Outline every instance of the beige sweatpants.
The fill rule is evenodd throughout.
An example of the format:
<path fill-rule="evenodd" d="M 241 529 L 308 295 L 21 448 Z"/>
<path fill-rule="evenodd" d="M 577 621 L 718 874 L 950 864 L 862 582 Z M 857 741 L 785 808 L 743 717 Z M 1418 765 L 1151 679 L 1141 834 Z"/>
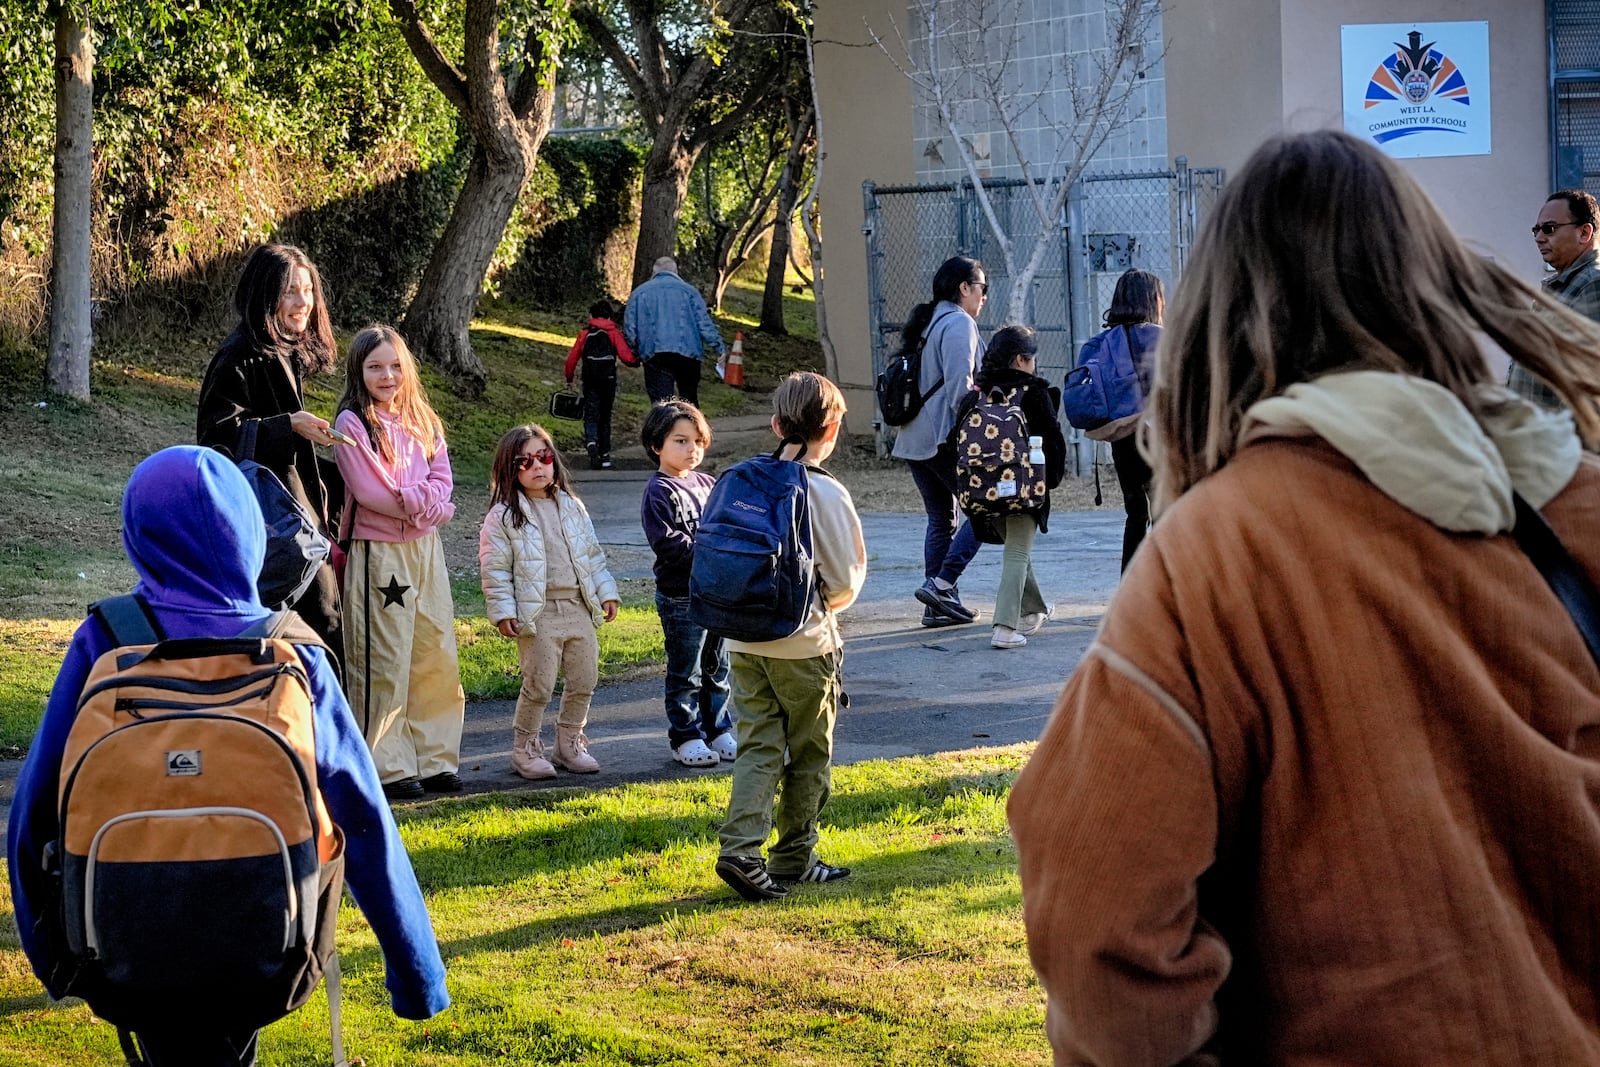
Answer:
<path fill-rule="evenodd" d="M 364 733 L 383 784 L 458 770 L 465 698 L 460 681 L 451 593 L 441 542 L 435 531 L 415 541 L 400 543 L 353 540 L 345 571 L 343 628 L 346 691 L 355 716 Z"/>
<path fill-rule="evenodd" d="M 598 681 L 598 638 L 593 618 L 580 597 L 548 601 L 537 619 L 533 634 L 525 626 L 518 638 L 518 649 L 523 681 L 515 709 L 514 736 L 529 735 L 537 737 L 559 673 L 565 681 L 558 714 L 558 726 L 585 727 L 592 696 Z"/>

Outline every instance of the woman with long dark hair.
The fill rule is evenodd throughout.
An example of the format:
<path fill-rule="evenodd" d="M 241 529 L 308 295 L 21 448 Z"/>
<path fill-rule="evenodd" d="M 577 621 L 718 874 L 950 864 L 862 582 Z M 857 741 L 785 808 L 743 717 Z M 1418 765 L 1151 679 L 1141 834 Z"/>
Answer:
<path fill-rule="evenodd" d="M 1106 329 L 1087 345 L 1108 345 L 1124 348 L 1137 373 L 1142 397 L 1150 396 L 1156 343 L 1160 336 L 1165 303 L 1162 279 L 1155 273 L 1132 267 L 1118 278 L 1110 306 L 1102 318 Z M 1147 532 L 1151 523 L 1150 495 L 1152 471 L 1138 449 L 1137 421 L 1120 426 L 1109 439 L 1114 466 L 1124 501 L 1126 517 L 1122 549 L 1122 568 L 1124 572 Z"/>
<path fill-rule="evenodd" d="M 1600 440 L 1600 328 L 1465 246 L 1410 174 L 1369 142 L 1333 130 L 1273 138 L 1231 179 L 1208 218 L 1175 296 L 1158 357 L 1147 432 L 1158 516 L 1009 800 L 1030 950 L 1048 998 L 1047 1026 L 1057 1062 L 1474 1065 L 1600 1063 L 1600 896 L 1600 643 L 1585 639 L 1576 592 L 1600 579 L 1600 461 L 1582 446 Z M 1496 348 L 1547 380 L 1571 410 L 1546 412 L 1502 386 L 1485 355 Z"/>
<path fill-rule="evenodd" d="M 334 444 L 328 421 L 304 409 L 303 386 L 305 378 L 332 370 L 337 353 L 320 276 L 306 254 L 293 246 L 268 244 L 257 247 L 245 261 L 232 300 L 239 322 L 214 355 L 203 379 L 198 404 L 197 443 L 224 450 L 236 460 L 251 458 L 273 472 L 327 533 L 329 529 L 330 497 L 316 447 Z M 335 653 L 341 652 L 339 589 L 332 567 L 324 564 L 313 583 L 293 606 Z M 337 470 L 330 461 L 325 466 L 337 484 Z"/>
<path fill-rule="evenodd" d="M 946 260 L 936 272 L 932 284 L 934 301 L 914 307 L 902 336 L 902 352 L 921 347 L 919 391 L 926 398 L 916 416 L 898 431 L 891 455 L 906 461 L 928 516 L 924 548 L 925 581 L 913 594 L 925 607 L 921 625 L 934 627 L 973 622 L 977 614 L 962 603 L 955 585 L 980 545 L 969 523 L 962 523 L 956 496 L 954 451 L 948 440 L 958 406 L 970 391 L 982 343 L 976 319 L 987 297 L 988 285 L 981 261 L 958 255 Z"/>

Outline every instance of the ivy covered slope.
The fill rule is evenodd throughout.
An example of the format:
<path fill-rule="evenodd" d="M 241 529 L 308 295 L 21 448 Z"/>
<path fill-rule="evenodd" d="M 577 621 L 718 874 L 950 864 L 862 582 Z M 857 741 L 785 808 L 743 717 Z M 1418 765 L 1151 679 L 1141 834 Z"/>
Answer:
<path fill-rule="evenodd" d="M 320 267 L 342 326 L 398 319 L 447 218 L 473 149 L 449 105 L 422 74 L 383 3 L 376 0 L 311 0 L 294 6 L 259 0 L 216 5 L 182 0 L 106 0 L 91 7 L 96 43 L 94 126 L 95 175 L 93 284 L 97 347 L 123 327 L 147 331 L 153 318 L 191 326 L 219 313 L 243 250 L 266 239 L 300 244 Z M 490 267 L 487 289 L 550 302 L 582 297 L 600 288 L 626 292 L 628 234 L 639 177 L 640 151 L 627 143 L 550 139 Z M 0 4 L 0 349 L 39 343 L 46 310 L 52 147 L 51 21 L 43 4 Z M 447 20 L 436 30 L 447 49 L 458 28 Z"/>

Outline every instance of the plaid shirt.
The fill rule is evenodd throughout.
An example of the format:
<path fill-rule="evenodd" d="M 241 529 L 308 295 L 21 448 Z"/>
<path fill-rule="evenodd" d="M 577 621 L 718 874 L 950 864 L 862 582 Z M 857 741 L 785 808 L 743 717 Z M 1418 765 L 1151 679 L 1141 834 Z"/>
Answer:
<path fill-rule="evenodd" d="M 1541 282 L 1545 291 L 1579 313 L 1600 323 L 1600 251 L 1591 249 L 1566 268 Z M 1560 410 L 1565 406 L 1559 396 L 1546 381 L 1520 365 L 1513 362 L 1506 384 L 1526 398 L 1544 407 Z"/>

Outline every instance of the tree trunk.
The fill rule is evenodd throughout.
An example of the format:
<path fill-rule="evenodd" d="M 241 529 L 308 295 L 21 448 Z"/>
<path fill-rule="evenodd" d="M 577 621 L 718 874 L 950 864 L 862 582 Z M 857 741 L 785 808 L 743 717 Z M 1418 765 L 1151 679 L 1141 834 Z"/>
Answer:
<path fill-rule="evenodd" d="M 639 233 L 633 271 L 633 285 L 637 286 L 651 277 L 653 264 L 659 257 L 675 255 L 678 224 L 687 195 L 691 173 L 699 154 L 699 149 L 689 149 L 675 143 L 665 148 L 653 148 L 645 164 L 641 200 Z"/>
<path fill-rule="evenodd" d="M 92 95 L 93 45 L 82 16 L 63 3 L 55 26 L 55 123 L 53 235 L 49 344 L 45 381 L 49 390 L 87 401 L 90 395 L 90 357 L 92 345 L 90 263 L 92 166 Z"/>
<path fill-rule="evenodd" d="M 780 177 L 775 221 L 758 328 L 762 331 L 782 335 L 787 333 L 784 317 L 784 299 L 786 271 L 792 237 L 792 227 L 801 184 L 800 180 L 812 127 L 810 108 L 806 109 L 798 122 L 792 122 L 790 127 L 791 141 L 783 172 Z"/>
<path fill-rule="evenodd" d="M 1041 229 L 1040 235 L 1034 237 L 1028 257 L 1020 271 L 1010 281 L 1010 293 L 1008 301 L 1006 322 L 1031 326 L 1031 319 L 1027 312 L 1027 299 L 1034 279 L 1043 265 L 1044 260 L 1053 244 L 1042 236 L 1050 233 L 1049 229 Z"/>
<path fill-rule="evenodd" d="M 470 396 L 481 396 L 487 375 L 470 342 L 469 329 L 483 281 L 533 164 L 534 149 L 512 154 L 488 152 L 480 142 L 474 149 L 471 163 L 450 219 L 432 255 L 400 329 L 416 353 L 449 374 L 459 389 Z"/>

